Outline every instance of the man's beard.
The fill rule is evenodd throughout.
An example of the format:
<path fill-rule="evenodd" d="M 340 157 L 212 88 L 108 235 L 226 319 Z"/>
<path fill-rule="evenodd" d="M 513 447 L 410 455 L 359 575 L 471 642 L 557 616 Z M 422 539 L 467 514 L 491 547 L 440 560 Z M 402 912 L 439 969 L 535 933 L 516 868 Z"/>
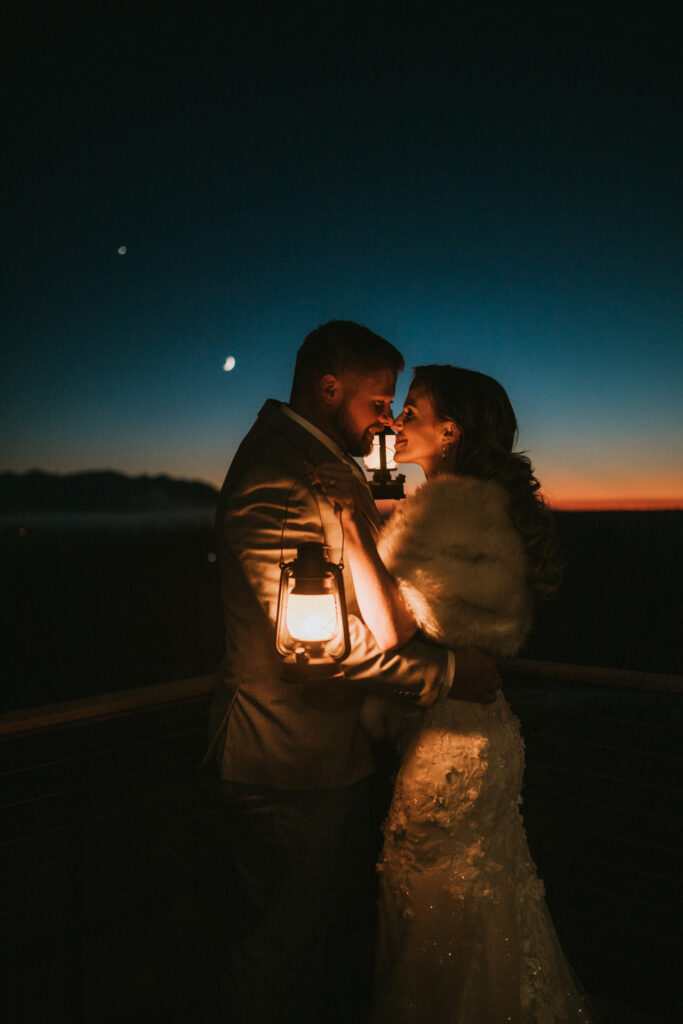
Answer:
<path fill-rule="evenodd" d="M 344 442 L 344 448 L 347 453 L 355 457 L 367 456 L 371 452 L 374 434 L 369 428 L 360 433 L 350 417 L 346 406 L 342 404 L 335 414 L 332 421 L 334 426 Z"/>

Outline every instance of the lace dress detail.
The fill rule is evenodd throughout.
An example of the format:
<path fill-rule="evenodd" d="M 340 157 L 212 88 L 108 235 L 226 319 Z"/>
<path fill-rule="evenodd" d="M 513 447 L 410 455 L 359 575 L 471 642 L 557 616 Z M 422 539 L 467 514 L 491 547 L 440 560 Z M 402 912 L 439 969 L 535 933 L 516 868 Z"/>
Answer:
<path fill-rule="evenodd" d="M 410 1022 L 426 1024 L 549 1024 L 595 1021 L 562 953 L 544 901 L 544 890 L 530 855 L 519 807 L 524 764 L 524 747 L 519 725 L 501 693 L 491 706 L 448 700 L 422 715 L 405 715 L 401 737 L 404 754 L 385 828 L 385 842 L 380 864 L 380 929 L 375 1024 Z"/>

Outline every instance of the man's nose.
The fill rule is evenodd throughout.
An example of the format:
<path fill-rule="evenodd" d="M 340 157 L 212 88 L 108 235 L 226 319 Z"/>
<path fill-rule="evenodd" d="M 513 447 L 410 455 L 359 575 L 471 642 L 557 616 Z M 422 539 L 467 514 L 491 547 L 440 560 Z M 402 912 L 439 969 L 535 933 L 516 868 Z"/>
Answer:
<path fill-rule="evenodd" d="M 381 423 L 382 423 L 386 426 L 393 427 L 394 420 L 392 411 L 390 406 L 385 408 L 382 414 L 379 418 Z"/>

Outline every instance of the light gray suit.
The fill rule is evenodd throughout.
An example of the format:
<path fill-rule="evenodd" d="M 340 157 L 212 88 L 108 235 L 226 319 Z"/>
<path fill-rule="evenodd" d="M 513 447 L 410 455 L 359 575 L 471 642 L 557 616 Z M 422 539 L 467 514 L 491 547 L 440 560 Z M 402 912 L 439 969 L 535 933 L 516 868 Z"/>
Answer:
<path fill-rule="evenodd" d="M 269 400 L 239 448 L 223 485 L 217 513 L 217 540 L 225 618 L 226 652 L 212 714 L 213 756 L 220 771 L 239 883 L 230 922 L 231 953 L 226 964 L 226 1016 L 232 1024 L 362 1020 L 362 999 L 368 1000 L 373 958 L 374 861 L 379 849 L 381 805 L 372 810 L 374 759 L 370 743 L 359 723 L 360 705 L 368 689 L 428 706 L 436 702 L 448 667 L 444 649 L 415 640 L 397 653 L 382 653 L 360 617 L 350 571 L 344 572 L 352 651 L 344 664 L 347 681 L 333 680 L 306 686 L 281 679 L 275 634 L 282 528 L 288 508 L 283 544 L 285 561 L 290 561 L 301 541 L 324 541 L 337 563 L 341 553 L 341 528 L 328 502 L 306 481 L 307 465 L 333 461 L 336 456 L 316 437 L 282 411 L 280 403 Z M 365 514 L 375 530 L 381 523 L 368 487 L 363 496 Z M 325 988 L 323 978 L 332 962 L 338 973 Z M 332 953 L 326 947 L 333 932 L 337 937 Z M 327 992 L 325 1007 L 320 1009 L 320 991 Z"/>

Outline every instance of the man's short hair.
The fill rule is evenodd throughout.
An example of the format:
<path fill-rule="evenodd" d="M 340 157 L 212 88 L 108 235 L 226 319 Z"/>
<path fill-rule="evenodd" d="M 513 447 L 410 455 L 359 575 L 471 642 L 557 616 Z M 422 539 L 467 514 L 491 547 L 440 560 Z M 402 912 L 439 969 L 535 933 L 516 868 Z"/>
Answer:
<path fill-rule="evenodd" d="M 389 342 L 365 327 L 352 321 L 333 320 L 316 328 L 306 337 L 297 354 L 290 401 L 295 401 L 300 397 L 311 392 L 323 376 L 330 374 L 338 376 L 345 372 L 354 372 L 364 375 L 387 369 L 400 373 L 404 367 L 404 361 L 399 351 Z"/>

